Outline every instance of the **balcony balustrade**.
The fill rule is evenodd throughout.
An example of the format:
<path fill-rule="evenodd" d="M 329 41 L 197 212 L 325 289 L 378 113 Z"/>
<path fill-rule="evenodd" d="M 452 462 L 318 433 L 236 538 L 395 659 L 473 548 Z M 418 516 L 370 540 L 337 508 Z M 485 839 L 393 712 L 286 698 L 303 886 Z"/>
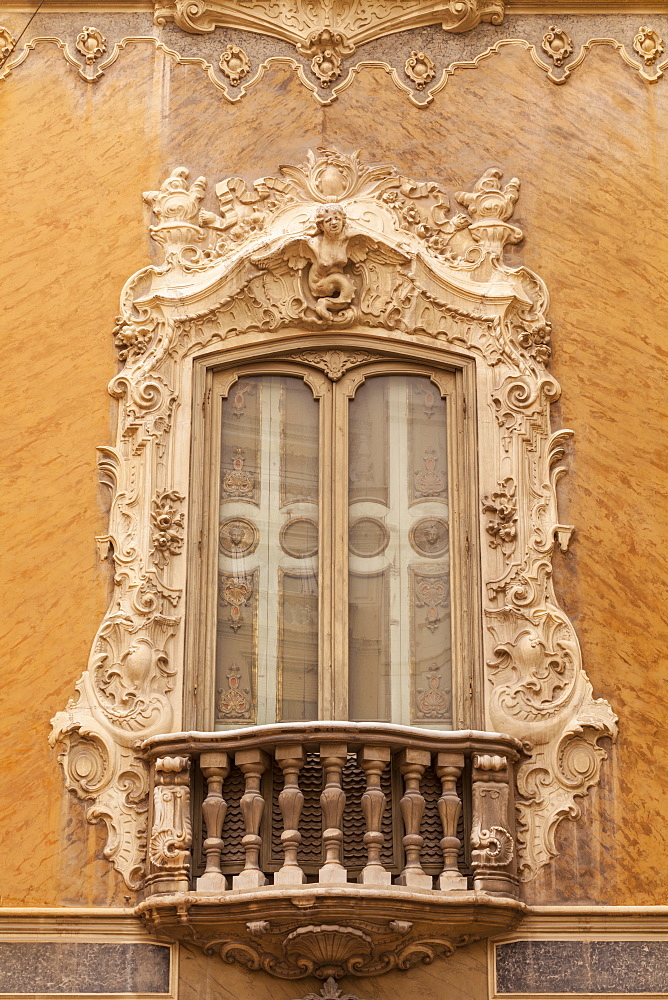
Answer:
<path fill-rule="evenodd" d="M 307 975 L 373 974 L 452 952 L 459 943 L 509 929 L 520 919 L 524 906 L 518 901 L 514 828 L 514 764 L 523 752 L 517 739 L 484 732 L 440 732 L 388 725 L 320 722 L 263 726 L 216 733 L 184 733 L 153 737 L 142 746 L 151 764 L 152 800 L 145 899 L 139 909 L 148 923 L 175 938 L 187 933 L 204 945 L 217 947 L 225 958 L 291 978 Z"/>

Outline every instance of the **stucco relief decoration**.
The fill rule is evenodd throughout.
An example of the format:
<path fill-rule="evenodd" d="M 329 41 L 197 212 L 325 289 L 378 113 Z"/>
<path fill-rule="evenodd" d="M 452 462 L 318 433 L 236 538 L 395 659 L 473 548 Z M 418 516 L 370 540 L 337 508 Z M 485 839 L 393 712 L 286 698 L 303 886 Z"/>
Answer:
<path fill-rule="evenodd" d="M 502 23 L 504 12 L 504 0 L 409 0 L 380 9 L 372 0 L 329 0 L 325 3 L 313 3 L 308 0 L 296 0 L 288 5 L 277 4 L 272 0 L 225 0 L 154 0 L 154 15 L 157 25 L 172 21 L 185 31 L 195 33 L 209 33 L 219 26 L 250 29 L 284 39 L 298 47 L 308 39 L 320 45 L 323 32 L 336 33 L 351 50 L 372 39 L 407 28 L 437 23 L 446 31 L 458 33 L 468 31 L 482 22 Z M 335 41 L 328 48 L 337 49 L 339 42 Z"/>
<path fill-rule="evenodd" d="M 85 83 L 93 85 L 138 45 L 145 59 L 162 58 L 166 67 L 176 64 L 204 77 L 223 99 L 233 104 L 243 99 L 253 87 L 261 87 L 267 73 L 273 69 L 292 74 L 319 105 L 326 106 L 337 100 L 367 70 L 386 74 L 387 85 L 395 87 L 414 107 L 425 108 L 439 96 L 453 76 L 479 68 L 509 52 L 524 66 L 526 53 L 536 70 L 557 86 L 566 84 L 594 50 L 610 48 L 628 68 L 651 86 L 663 78 L 668 62 L 660 32 L 626 15 L 628 26 L 615 22 L 621 36 L 611 37 L 608 15 L 587 16 L 589 36 L 576 44 L 563 28 L 544 19 L 536 33 L 529 18 L 526 33 L 513 26 L 506 37 L 485 25 L 497 26 L 503 23 L 505 0 L 406 0 L 400 4 L 377 0 L 328 0 L 323 4 L 300 0 L 280 4 L 266 0 L 153 0 L 155 28 L 142 21 L 143 34 L 129 34 L 109 44 L 98 29 L 86 26 L 78 36 L 58 37 L 45 10 L 35 20 L 32 36 L 24 33 L 16 44 L 7 28 L 0 27 L 0 81 L 7 79 L 38 46 L 54 46 Z M 479 28 L 447 64 L 436 65 L 427 50 L 438 53 L 440 30 L 456 35 Z M 220 26 L 247 32 L 244 48 L 231 42 L 214 56 L 203 38 Z M 405 32 L 424 29 L 418 45 L 406 59 Z M 282 46 L 267 44 L 267 37 L 294 46 L 294 56 L 285 53 Z M 381 59 L 369 44 L 385 37 Z M 185 32 L 180 38 L 173 31 L 160 29 L 171 21 Z"/>
<path fill-rule="evenodd" d="M 435 67 L 432 60 L 424 51 L 413 50 L 406 61 L 404 68 L 405 74 L 414 84 L 418 90 L 423 90 L 427 84 L 433 80 L 436 74 Z"/>
<path fill-rule="evenodd" d="M 11 33 L 7 28 L 0 26 L 0 65 L 2 65 L 12 52 L 16 44 L 16 41 Z"/>
<path fill-rule="evenodd" d="M 84 27 L 77 37 L 76 42 L 76 48 L 85 58 L 86 63 L 90 65 L 103 55 L 107 48 L 107 44 L 106 40 L 100 31 L 93 27 Z"/>
<path fill-rule="evenodd" d="M 661 37 L 652 29 L 646 26 L 642 26 L 634 37 L 633 44 L 633 48 L 642 58 L 646 66 L 650 66 L 654 64 L 659 57 L 664 54 L 664 46 Z"/>
<path fill-rule="evenodd" d="M 237 87 L 241 82 L 251 71 L 251 62 L 246 52 L 241 48 L 230 43 L 222 54 L 219 61 L 219 67 L 223 73 L 228 79 L 233 87 Z"/>
<path fill-rule="evenodd" d="M 573 52 L 573 44 L 569 35 L 564 31 L 559 29 L 554 25 L 544 34 L 541 45 L 543 51 L 547 53 L 557 67 L 560 67 Z"/>
<path fill-rule="evenodd" d="M 524 238 L 512 220 L 521 182 L 486 163 L 468 184 L 409 178 L 388 164 L 367 163 L 360 153 L 323 148 L 251 184 L 232 176 L 211 184 L 179 165 L 143 197 L 154 218 L 146 220 L 159 257 L 130 277 L 123 290 L 115 336 L 124 365 L 109 387 L 120 406 L 116 442 L 100 450 L 100 473 L 112 496 L 109 530 L 99 545 L 114 558 L 114 593 L 74 699 L 53 721 L 52 741 L 58 745 L 69 789 L 88 802 L 88 818 L 108 825 L 107 855 L 133 887 L 141 881 L 146 834 L 147 776 L 137 741 L 179 729 L 183 664 L 183 594 L 189 542 L 185 527 L 190 470 L 192 359 L 262 342 L 267 350 L 308 359 L 338 377 L 349 362 L 338 332 L 354 340 L 353 354 L 379 351 L 374 337 L 444 348 L 465 359 L 477 358 L 478 440 L 483 463 L 477 488 L 491 510 L 479 510 L 484 608 L 486 728 L 521 739 L 528 753 L 519 766 L 519 861 L 523 878 L 529 879 L 556 854 L 554 835 L 560 819 L 578 814 L 578 800 L 598 780 L 605 752 L 598 740 L 615 735 L 615 718 L 608 704 L 593 697 L 573 626 L 556 601 L 551 577 L 555 538 L 567 546 L 571 526 L 559 523 L 555 489 L 570 432 L 550 429 L 550 408 L 560 389 L 545 365 L 549 352 L 548 293 L 541 279 L 526 267 L 507 264 L 504 248 Z M 255 613 L 252 579 L 225 580 L 219 594 L 227 610 L 226 630 Z M 254 473 L 241 449 L 224 470 L 226 490 L 254 491 Z M 420 495 L 436 495 L 444 475 L 433 455 L 425 454 L 413 470 Z M 491 868 L 507 847 L 492 830 L 478 832 L 479 847 Z M 439 628 L 439 592 L 418 592 L 427 624 Z M 417 533 L 413 542 L 430 553 L 447 546 L 447 530 L 432 526 L 434 537 Z M 247 537 L 243 525 L 229 525 L 219 544 L 234 547 Z M 246 696 L 231 668 L 223 707 Z M 441 694 L 435 671 L 420 690 L 430 704 Z"/>

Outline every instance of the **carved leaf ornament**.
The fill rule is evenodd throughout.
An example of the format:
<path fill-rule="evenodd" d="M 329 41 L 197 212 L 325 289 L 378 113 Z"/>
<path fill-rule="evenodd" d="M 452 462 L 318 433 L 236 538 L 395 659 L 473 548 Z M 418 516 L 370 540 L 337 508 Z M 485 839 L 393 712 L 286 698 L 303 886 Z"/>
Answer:
<path fill-rule="evenodd" d="M 186 532 L 191 422 L 192 358 L 219 360 L 227 348 L 258 348 L 318 366 L 332 379 L 377 354 L 383 342 L 448 350 L 448 359 L 477 360 L 478 442 L 485 459 L 478 484 L 485 651 L 485 727 L 522 739 L 529 755 L 519 768 L 518 855 L 523 879 L 531 879 L 556 853 L 554 835 L 561 818 L 578 816 L 578 799 L 597 781 L 605 754 L 598 739 L 615 736 L 616 720 L 607 702 L 593 698 L 573 626 L 556 601 L 551 577 L 556 532 L 563 546 L 570 528 L 559 523 L 555 488 L 568 431 L 551 432 L 549 407 L 559 396 L 559 386 L 544 367 L 549 357 L 548 293 L 541 279 L 523 266 L 512 268 L 504 262 L 504 246 L 521 241 L 522 233 L 511 221 L 521 184 L 494 166 L 453 199 L 467 212 L 451 212 L 451 197 L 441 183 L 402 177 L 392 165 L 365 163 L 359 155 L 326 148 L 249 186 L 234 176 L 210 185 L 181 166 L 143 197 L 154 217 L 150 232 L 164 259 L 135 273 L 124 286 L 115 333 L 124 366 L 109 388 L 120 404 L 115 446 L 100 449 L 100 475 L 112 494 L 109 531 L 100 544 L 114 554 L 114 595 L 71 703 L 53 719 L 52 742 L 58 746 L 68 788 L 88 803 L 88 819 L 108 825 L 107 856 L 132 888 L 140 885 L 146 845 L 147 772 L 135 749 L 138 740 L 182 729 L 183 598 L 189 542 Z M 227 580 L 222 592 L 232 630 L 249 612 L 253 582 L 241 577 Z M 160 808 L 173 810 L 174 845 L 186 845 L 190 834 L 179 811 L 179 785 L 162 784 Z M 223 473 L 230 496 L 247 497 L 253 478 L 240 451 Z M 417 494 L 437 495 L 444 472 L 429 453 L 414 472 Z M 437 583 L 427 580 L 418 594 L 428 628 L 439 629 L 440 599 Z M 218 693 L 225 712 L 242 713 L 247 698 L 230 663 L 228 688 Z M 477 832 L 478 848 L 492 865 L 510 849 L 494 829 Z M 436 670 L 423 697 L 425 718 L 442 695 Z M 244 540 L 243 525 L 220 540 L 234 546 Z M 192 5 L 175 5 L 169 12 L 185 20 Z M 356 344 L 349 351 L 338 339 L 340 333 Z"/>

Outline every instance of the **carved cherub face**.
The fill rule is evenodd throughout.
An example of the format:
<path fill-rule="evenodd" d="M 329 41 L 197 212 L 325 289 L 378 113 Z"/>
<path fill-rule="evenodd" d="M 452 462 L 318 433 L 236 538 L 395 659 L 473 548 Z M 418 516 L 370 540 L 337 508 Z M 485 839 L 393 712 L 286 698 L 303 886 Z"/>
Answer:
<path fill-rule="evenodd" d="M 315 221 L 319 230 L 327 236 L 335 237 L 341 235 L 345 227 L 346 221 L 346 216 L 343 208 L 339 205 L 326 205 L 317 210 Z"/>

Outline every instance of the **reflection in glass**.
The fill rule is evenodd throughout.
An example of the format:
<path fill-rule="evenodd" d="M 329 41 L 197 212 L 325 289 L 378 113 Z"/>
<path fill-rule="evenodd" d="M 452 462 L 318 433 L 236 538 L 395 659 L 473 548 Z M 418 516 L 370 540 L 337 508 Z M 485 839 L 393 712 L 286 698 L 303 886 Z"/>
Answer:
<path fill-rule="evenodd" d="M 446 400 L 428 376 L 370 376 L 358 389 L 349 406 L 349 717 L 354 720 L 373 720 L 451 726 L 451 637 L 449 564 Z"/>
<path fill-rule="evenodd" d="M 280 719 L 301 720 L 317 717 L 318 643 L 318 404 L 301 377 L 250 375 L 238 379 L 222 403 L 218 612 L 216 658 L 216 727 L 269 722 Z"/>

